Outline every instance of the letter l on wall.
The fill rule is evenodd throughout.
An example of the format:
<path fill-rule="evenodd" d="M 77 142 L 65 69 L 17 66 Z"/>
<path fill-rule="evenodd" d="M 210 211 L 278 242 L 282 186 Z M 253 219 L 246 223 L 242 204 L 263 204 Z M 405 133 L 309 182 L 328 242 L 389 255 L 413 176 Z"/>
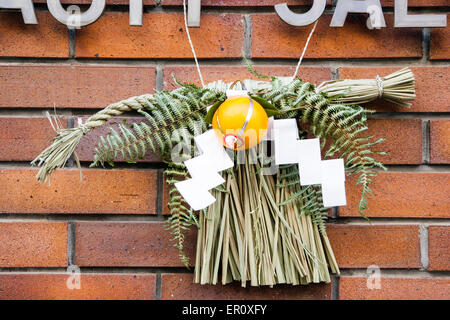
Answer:
<path fill-rule="evenodd" d="M 422 14 L 408 15 L 408 0 L 395 0 L 395 27 L 447 27 L 447 15 L 427 14 Z"/>

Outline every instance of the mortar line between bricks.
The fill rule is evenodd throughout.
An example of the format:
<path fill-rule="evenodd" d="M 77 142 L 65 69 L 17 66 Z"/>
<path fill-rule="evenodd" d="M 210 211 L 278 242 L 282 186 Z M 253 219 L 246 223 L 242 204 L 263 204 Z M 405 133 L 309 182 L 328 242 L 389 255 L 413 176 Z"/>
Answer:
<path fill-rule="evenodd" d="M 339 76 L 340 72 L 339 67 L 331 67 L 331 80 L 338 80 L 339 78 Z"/>
<path fill-rule="evenodd" d="M 378 112 L 368 116 L 368 119 L 393 120 L 409 120 L 413 119 L 418 120 L 432 120 L 436 119 L 441 120 L 450 120 L 450 112 Z M 25 117 L 30 118 L 45 118 L 45 112 L 48 111 L 52 113 L 55 111 L 51 108 L 7 108 L 3 107 L 0 110 L 0 118 L 10 117 L 15 118 L 21 118 Z M 57 108 L 57 115 L 65 118 L 76 117 L 86 117 L 90 116 L 101 108 L 96 109 L 66 108 Z M 132 112 L 128 112 L 119 116 L 122 118 L 134 118 L 140 116 L 138 113 Z M 158 74 L 158 78 L 162 75 Z"/>
<path fill-rule="evenodd" d="M 423 28 L 422 31 L 422 59 L 424 63 L 427 63 L 430 59 L 430 28 Z"/>
<path fill-rule="evenodd" d="M 437 218 L 415 218 L 405 217 L 407 218 L 399 217 L 372 217 L 369 215 L 370 222 L 362 217 L 344 217 L 340 216 L 337 218 L 328 218 L 327 225 L 346 225 L 350 226 L 363 225 L 369 226 L 374 225 L 393 225 L 391 226 L 414 225 L 419 226 L 424 223 L 431 225 L 450 226 L 450 219 L 445 217 Z"/>
<path fill-rule="evenodd" d="M 399 165 L 391 164 L 385 166 L 389 172 L 418 173 L 446 173 L 450 172 L 450 164 L 423 164 L 419 165 L 397 164 Z M 147 164 L 133 165 L 122 163 L 115 163 L 114 168 L 102 169 L 98 167 L 96 168 L 89 168 L 90 162 L 81 162 L 81 168 L 82 172 L 85 171 L 101 170 L 116 171 L 120 170 L 121 171 L 125 170 L 130 171 L 154 171 L 165 168 L 163 163 L 151 163 Z M 11 162 L 5 161 L 0 161 L 0 170 L 5 169 L 23 169 L 36 170 L 38 167 L 32 167 L 29 161 L 18 162 L 12 161 Z M 75 166 L 69 167 L 59 170 L 74 171 L 78 171 L 78 167 Z M 377 169 L 376 172 L 385 172 L 381 169 Z"/>
<path fill-rule="evenodd" d="M 248 59 L 250 59 L 252 55 L 252 19 L 250 15 L 245 15 L 244 18 L 244 31 L 243 52 L 243 56 L 247 58 Z"/>
<path fill-rule="evenodd" d="M 339 300 L 339 289 L 340 279 L 339 275 L 332 274 L 331 277 L 332 281 L 331 282 L 331 300 Z"/>
<path fill-rule="evenodd" d="M 113 168 L 102 169 L 101 167 L 91 168 L 89 166 L 92 161 L 81 161 L 81 170 L 91 171 L 94 170 L 100 170 L 117 171 L 126 169 L 132 171 L 154 171 L 167 168 L 163 162 L 153 162 L 130 164 L 119 162 L 115 163 Z M 450 169 L 450 164 L 387 164 L 385 165 L 391 172 L 448 172 Z M 38 169 L 35 167 L 31 167 L 28 160 L 24 161 L 0 161 L 0 169 L 21 169 L 25 168 L 34 169 Z M 62 170 L 73 171 L 78 170 L 78 168 L 67 168 Z M 381 172 L 384 170 L 376 170 Z"/>
<path fill-rule="evenodd" d="M 94 66 L 134 66 L 138 65 L 147 66 L 155 66 L 159 63 L 165 65 L 194 66 L 191 58 L 91 58 L 83 58 L 79 57 L 73 58 L 57 58 L 15 57 L 5 57 L 0 59 L 0 65 L 22 66 L 45 65 L 54 65 L 81 66 L 85 65 Z M 414 67 L 431 67 L 435 66 L 448 67 L 450 64 L 450 60 L 430 60 L 424 63 L 422 57 L 410 58 L 395 58 L 388 57 L 384 58 L 315 58 L 305 58 L 302 62 L 302 66 L 310 66 L 333 67 L 339 66 L 346 67 L 403 67 L 407 66 Z M 198 58 L 202 64 L 209 65 L 245 66 L 241 57 L 220 57 L 216 58 Z M 252 62 L 255 66 L 274 65 L 278 65 L 295 66 L 299 58 L 274 58 L 253 58 Z"/>
<path fill-rule="evenodd" d="M 380 268 L 381 272 L 381 277 L 392 278 L 450 278 L 450 271 L 432 271 L 413 269 L 407 269 L 401 268 L 397 269 L 387 268 Z M 367 270 L 366 268 L 346 268 L 341 270 L 341 277 L 368 277 Z"/>
<path fill-rule="evenodd" d="M 69 220 L 74 223 L 93 222 L 108 222 L 125 223 L 162 223 L 166 221 L 168 216 L 147 215 L 143 216 L 138 214 L 134 215 L 128 214 L 52 214 L 0 214 L 0 223 L 5 222 L 66 222 Z M 437 226 L 450 226 L 450 220 L 447 218 L 422 218 L 382 217 L 370 217 L 370 222 L 361 217 L 341 217 L 335 218 L 329 217 L 326 225 L 338 225 L 357 226 L 366 225 L 364 226 L 379 225 L 405 226 L 412 225 L 419 226 L 424 223 L 428 225 Z"/>
<path fill-rule="evenodd" d="M 161 273 L 157 273 L 156 275 L 155 286 L 155 300 L 161 300 L 162 292 L 162 277 Z"/>
<path fill-rule="evenodd" d="M 75 256 L 76 258 L 75 247 L 75 223 L 71 221 L 69 221 L 67 227 L 68 228 L 67 233 L 68 231 L 67 240 L 67 252 L 68 264 L 69 266 L 74 265 L 76 265 Z"/>
<path fill-rule="evenodd" d="M 166 216 L 151 215 L 131 214 L 55 214 L 6 214 L 2 213 L 0 216 L 0 222 L 40 222 L 44 221 L 49 222 L 66 222 L 70 219 L 73 223 L 84 222 L 115 222 L 144 223 L 149 222 L 147 223 L 166 222 Z"/>
<path fill-rule="evenodd" d="M 188 274 L 193 274 L 193 269 L 186 269 L 185 267 L 179 266 L 169 267 L 171 266 L 161 267 L 147 267 L 114 266 L 104 266 L 100 267 L 90 266 L 78 266 L 82 274 L 105 273 L 130 274 L 134 273 L 139 274 L 146 273 L 161 274 L 165 273 Z M 24 272 L 29 273 L 65 273 L 67 272 L 66 268 L 60 267 L 0 267 L 0 274 L 5 273 L 20 273 Z"/>
<path fill-rule="evenodd" d="M 74 128 L 75 119 L 73 117 L 69 117 L 68 119 L 67 117 L 67 128 Z M 70 168 L 74 166 L 74 155 L 72 154 L 67 161 L 66 165 L 69 169 Z"/>
<path fill-rule="evenodd" d="M 165 168 L 165 164 L 161 162 L 151 162 L 145 163 L 129 164 L 122 162 L 116 162 L 113 168 L 109 167 L 103 169 L 102 167 L 90 168 L 89 166 L 93 161 L 81 161 L 81 170 L 91 171 L 94 170 L 106 170 L 111 171 L 124 170 L 124 169 L 132 171 L 154 171 Z M 30 167 L 30 161 L 32 160 L 26 161 L 0 161 L 0 169 L 21 169 L 26 168 L 33 169 L 37 169 L 37 167 Z M 66 164 L 66 167 L 58 170 L 78 170 L 78 167 L 68 168 Z"/>
<path fill-rule="evenodd" d="M 333 219 L 337 219 L 339 216 L 339 207 L 332 207 L 331 210 L 331 218 Z"/>
<path fill-rule="evenodd" d="M 428 245 L 429 241 L 428 236 L 428 226 L 425 224 L 421 224 L 419 228 L 419 237 L 420 245 L 421 263 L 424 270 L 427 270 L 429 266 L 429 260 Z"/>
<path fill-rule="evenodd" d="M 431 161 L 430 156 L 430 120 L 423 120 L 422 123 L 422 151 L 423 163 L 428 164 L 430 164 Z"/>
<path fill-rule="evenodd" d="M 75 29 L 68 28 L 68 39 L 69 53 L 69 57 L 73 59 L 74 58 L 76 57 L 76 34 Z"/>
<path fill-rule="evenodd" d="M 80 268 L 81 274 L 148 274 L 163 274 L 167 273 L 180 274 L 193 274 L 193 269 L 188 270 L 184 267 L 126 267 L 128 266 L 121 267 L 117 266 L 105 267 L 85 267 L 81 266 Z M 416 269 L 404 268 L 393 269 L 391 268 L 381 268 L 381 276 L 388 278 L 441 278 L 450 279 L 450 271 L 429 271 Z M 55 274 L 67 274 L 66 268 L 60 267 L 0 267 L 0 275 L 17 273 L 40 274 L 46 274 L 50 273 Z M 340 268 L 340 277 L 367 277 L 366 268 Z"/>
<path fill-rule="evenodd" d="M 156 91 L 160 91 L 163 90 L 164 86 L 164 68 L 162 64 L 160 63 L 158 63 L 155 67 L 155 81 Z"/>

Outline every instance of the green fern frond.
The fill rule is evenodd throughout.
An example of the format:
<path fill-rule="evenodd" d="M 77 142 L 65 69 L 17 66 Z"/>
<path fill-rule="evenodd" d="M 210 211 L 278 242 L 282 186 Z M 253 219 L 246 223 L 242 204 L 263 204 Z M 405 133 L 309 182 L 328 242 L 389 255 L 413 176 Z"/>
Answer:
<path fill-rule="evenodd" d="M 185 232 L 191 225 L 198 225 L 198 223 L 194 213 L 184 202 L 182 197 L 174 185 L 175 183 L 186 179 L 189 173 L 183 163 L 178 164 L 170 163 L 164 173 L 166 181 L 169 187 L 169 195 L 170 199 L 167 205 L 169 209 L 170 215 L 166 223 L 166 228 L 172 236 L 171 240 L 174 244 L 174 246 L 178 251 L 180 259 L 187 268 L 189 268 L 189 257 L 187 257 L 184 251 Z"/>
<path fill-rule="evenodd" d="M 90 167 L 108 164 L 112 165 L 119 155 L 126 161 L 131 162 L 145 157 L 146 153 L 151 152 L 160 156 L 163 160 L 170 161 L 170 156 L 173 146 L 184 143 L 195 135 L 205 130 L 206 126 L 203 119 L 206 114 L 206 109 L 211 103 L 223 98 L 225 93 L 200 88 L 193 86 L 179 88 L 171 92 L 159 92 L 147 99 L 146 109 L 137 111 L 148 121 L 133 124 L 129 126 L 122 124 L 118 124 L 119 133 L 112 128 L 106 139 L 102 137 L 95 150 L 94 160 Z M 188 130 L 185 134 L 178 133 L 179 130 Z"/>
<path fill-rule="evenodd" d="M 185 265 L 189 267 L 189 260 L 184 251 L 185 231 L 191 226 L 197 224 L 195 215 L 179 194 L 173 184 L 186 178 L 188 173 L 182 162 L 194 155 L 192 138 L 207 129 L 204 119 L 208 106 L 225 99 L 225 92 L 213 87 L 206 89 L 183 83 L 182 87 L 171 92 L 160 91 L 146 100 L 144 109 L 138 111 L 147 121 L 130 125 L 120 124 L 117 130 L 112 129 L 109 135 L 101 138 L 97 147 L 92 166 L 111 164 L 119 156 L 130 162 L 143 158 L 149 152 L 159 155 L 168 165 L 165 174 L 170 196 L 169 207 L 171 215 L 167 223 L 180 257 Z M 364 134 L 367 129 L 367 116 L 374 112 L 358 106 L 350 106 L 337 103 L 322 93 L 317 93 L 314 85 L 297 79 L 287 84 L 282 79 L 271 77 L 271 87 L 264 87 L 252 92 L 279 111 L 275 118 L 295 118 L 308 125 L 304 127 L 313 135 L 320 138 L 325 158 L 334 157 L 344 158 L 347 172 L 358 175 L 357 185 L 361 187 L 361 199 L 358 206 L 359 212 L 365 217 L 364 212 L 367 208 L 368 199 L 372 194 L 370 187 L 377 168 L 385 169 L 383 165 L 373 159 L 373 154 L 383 154 L 370 150 L 373 146 L 383 141 Z M 279 167 L 280 188 L 289 188 L 290 198 L 279 205 L 294 203 L 298 206 L 300 214 L 309 215 L 322 233 L 325 233 L 325 223 L 329 209 L 322 206 L 321 186 L 300 186 L 297 165 Z M 175 145 L 180 149 L 178 162 L 174 162 L 170 157 L 170 153 Z M 300 138 L 306 137 L 306 132 L 300 131 Z"/>
<path fill-rule="evenodd" d="M 281 110 L 292 110 L 283 114 L 283 118 L 297 117 L 304 123 L 308 124 L 311 132 L 315 136 L 321 138 L 322 148 L 326 145 L 327 141 L 331 141 L 329 149 L 325 150 L 325 158 L 334 157 L 344 158 L 346 167 L 349 174 L 358 174 L 359 178 L 357 184 L 361 186 L 362 191 L 358 209 L 360 214 L 365 217 L 364 212 L 367 208 L 367 199 L 372 193 L 370 186 L 372 179 L 376 174 L 375 168 L 386 169 L 383 165 L 370 156 L 376 152 L 372 151 L 371 147 L 383 141 L 383 139 L 373 140 L 372 136 L 362 136 L 367 129 L 366 123 L 368 115 L 374 113 L 359 106 L 351 106 L 335 103 L 324 94 L 315 92 L 315 86 L 297 79 L 287 86 L 279 88 L 265 94 L 264 98 L 270 101 Z"/>

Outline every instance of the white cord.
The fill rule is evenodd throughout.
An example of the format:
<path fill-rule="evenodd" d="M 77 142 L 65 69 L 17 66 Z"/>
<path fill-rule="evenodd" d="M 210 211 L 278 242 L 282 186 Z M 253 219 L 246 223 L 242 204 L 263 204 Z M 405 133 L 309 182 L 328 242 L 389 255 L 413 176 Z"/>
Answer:
<path fill-rule="evenodd" d="M 308 37 L 306 42 L 301 56 L 298 62 L 294 75 L 292 76 L 292 80 L 294 80 L 298 72 L 299 68 L 301 64 L 307 49 L 310 41 L 318 23 L 318 21 L 317 19 Z"/>
<path fill-rule="evenodd" d="M 202 87 L 206 87 L 205 86 L 198 61 L 196 53 L 190 36 L 188 24 L 187 19 L 187 13 L 186 0 L 183 0 L 184 17 L 186 32 L 191 49 L 195 62 L 197 70 L 202 86 Z M 318 23 L 317 19 L 308 37 L 306 42 L 302 53 L 300 57 L 294 74 L 291 79 L 295 78 L 298 72 L 303 59 L 307 49 L 310 41 Z"/>
<path fill-rule="evenodd" d="M 202 87 L 206 87 L 205 86 L 202 75 L 200 69 L 196 54 L 192 41 L 190 36 L 189 29 L 187 21 L 187 17 L 186 0 L 183 0 L 184 16 L 185 26 L 188 39 L 194 58 L 196 65 L 197 71 L 201 81 Z"/>

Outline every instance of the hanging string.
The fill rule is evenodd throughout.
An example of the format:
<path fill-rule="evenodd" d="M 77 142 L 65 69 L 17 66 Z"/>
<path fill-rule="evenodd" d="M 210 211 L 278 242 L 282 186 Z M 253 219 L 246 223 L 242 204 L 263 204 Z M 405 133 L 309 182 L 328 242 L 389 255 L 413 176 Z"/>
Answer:
<path fill-rule="evenodd" d="M 194 58 L 198 74 L 199 75 L 202 86 L 202 87 L 206 87 L 205 86 L 202 75 L 200 69 L 196 54 L 190 35 L 189 30 L 187 19 L 187 15 L 186 0 L 183 0 L 184 18 L 186 31 L 188 39 Z"/>
<path fill-rule="evenodd" d="M 297 75 L 298 71 L 303 59 L 307 49 L 310 41 L 318 23 L 318 21 L 317 19 L 309 35 L 305 44 L 304 48 L 297 65 L 294 75 L 292 76 L 292 80 L 295 79 L 296 75 Z"/>
<path fill-rule="evenodd" d="M 205 87 L 205 85 L 198 61 L 194 46 L 191 39 L 188 25 L 187 16 L 187 11 L 186 0 L 183 0 L 184 20 L 185 24 L 186 32 L 191 49 L 195 62 L 197 70 L 202 86 Z M 318 20 L 316 20 L 312 29 L 308 37 L 297 65 L 295 71 L 294 75 L 292 77 L 293 80 L 296 77 L 305 54 L 308 47 L 313 34 L 314 34 L 316 27 L 318 23 Z"/>

